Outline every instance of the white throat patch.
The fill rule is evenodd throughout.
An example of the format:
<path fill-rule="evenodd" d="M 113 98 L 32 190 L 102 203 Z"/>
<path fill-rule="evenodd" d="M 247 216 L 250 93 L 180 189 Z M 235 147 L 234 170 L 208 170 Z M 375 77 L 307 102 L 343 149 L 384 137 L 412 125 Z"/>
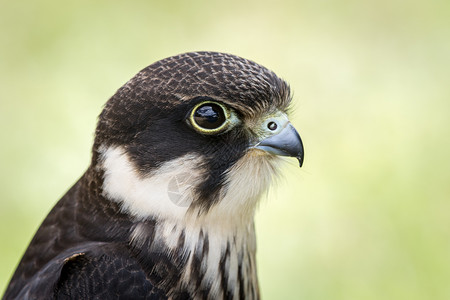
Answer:
<path fill-rule="evenodd" d="M 168 220 L 200 226 L 207 225 L 225 227 L 240 227 L 251 222 L 261 194 L 268 188 L 277 169 L 278 157 L 269 156 L 259 150 L 251 150 L 227 171 L 225 185 L 220 192 L 218 201 L 204 214 L 200 214 L 198 210 L 188 208 L 195 200 L 195 190 L 204 177 L 200 165 L 203 160 L 201 155 L 188 154 L 165 163 L 156 170 L 145 176 L 140 174 L 123 147 L 104 147 L 100 152 L 101 166 L 104 172 L 103 191 L 105 197 L 120 204 L 123 212 L 130 214 L 138 220 L 144 220 L 150 217 L 163 220 Z"/>
<path fill-rule="evenodd" d="M 193 200 L 194 190 L 196 184 L 200 178 L 200 172 L 194 167 L 198 165 L 201 157 L 189 154 L 165 163 L 153 172 L 145 177 L 139 174 L 125 150 L 121 147 L 111 147 L 101 152 L 102 168 L 105 172 L 104 177 L 103 188 L 104 196 L 108 199 L 120 203 L 122 210 L 140 220 L 150 217 L 165 219 L 173 219 L 178 220 L 183 218 Z"/>

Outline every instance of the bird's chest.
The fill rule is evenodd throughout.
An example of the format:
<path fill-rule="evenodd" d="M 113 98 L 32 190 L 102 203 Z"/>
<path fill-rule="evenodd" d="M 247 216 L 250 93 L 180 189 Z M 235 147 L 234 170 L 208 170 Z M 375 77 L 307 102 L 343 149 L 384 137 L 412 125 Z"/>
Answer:
<path fill-rule="evenodd" d="M 228 232 L 219 228 L 181 227 L 168 223 L 156 225 L 150 230 L 143 225 L 135 228 L 131 237 L 132 243 L 142 250 L 141 254 L 146 266 L 147 272 L 154 282 L 175 298 L 188 296 L 194 299 L 198 298 L 205 299 L 254 299 L 258 298 L 258 282 L 256 273 L 255 250 L 255 239 L 253 225 L 238 232 Z"/>

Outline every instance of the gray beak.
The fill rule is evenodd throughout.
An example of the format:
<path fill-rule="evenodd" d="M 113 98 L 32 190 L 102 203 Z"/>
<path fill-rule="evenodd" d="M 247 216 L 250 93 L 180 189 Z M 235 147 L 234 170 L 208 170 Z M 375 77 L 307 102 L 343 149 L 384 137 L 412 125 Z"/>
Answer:
<path fill-rule="evenodd" d="M 287 123 L 289 124 L 284 128 L 277 134 L 269 137 L 261 141 L 253 147 L 276 155 L 294 157 L 298 159 L 300 167 L 302 166 L 304 159 L 304 151 L 302 141 L 298 133 L 291 123 Z"/>

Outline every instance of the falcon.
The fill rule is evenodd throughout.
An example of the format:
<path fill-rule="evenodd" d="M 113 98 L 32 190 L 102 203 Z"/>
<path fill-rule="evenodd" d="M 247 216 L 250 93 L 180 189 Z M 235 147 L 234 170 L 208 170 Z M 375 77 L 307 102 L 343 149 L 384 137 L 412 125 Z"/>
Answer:
<path fill-rule="evenodd" d="M 210 52 L 191 52 L 163 59 L 145 68 L 124 85 L 109 99 L 99 117 L 92 152 L 91 164 L 83 175 L 52 209 L 39 228 L 18 266 L 7 288 L 3 299 L 259 299 L 259 292 L 255 256 L 256 251 L 254 215 L 260 196 L 266 191 L 276 174 L 283 156 L 297 158 L 301 167 L 304 156 L 302 141 L 287 116 L 291 99 L 289 85 L 266 68 L 252 61 L 229 54 Z"/>

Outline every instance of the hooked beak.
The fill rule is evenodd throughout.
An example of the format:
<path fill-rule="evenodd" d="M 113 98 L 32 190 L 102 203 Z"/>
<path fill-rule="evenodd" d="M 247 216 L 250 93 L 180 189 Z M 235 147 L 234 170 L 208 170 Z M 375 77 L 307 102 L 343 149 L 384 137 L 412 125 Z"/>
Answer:
<path fill-rule="evenodd" d="M 301 168 L 304 160 L 304 151 L 302 141 L 298 133 L 291 123 L 288 123 L 286 127 L 281 130 L 280 132 L 275 135 L 266 138 L 261 141 L 254 146 L 254 148 L 266 151 L 266 152 L 277 155 L 284 156 L 294 157 L 298 159 Z"/>

